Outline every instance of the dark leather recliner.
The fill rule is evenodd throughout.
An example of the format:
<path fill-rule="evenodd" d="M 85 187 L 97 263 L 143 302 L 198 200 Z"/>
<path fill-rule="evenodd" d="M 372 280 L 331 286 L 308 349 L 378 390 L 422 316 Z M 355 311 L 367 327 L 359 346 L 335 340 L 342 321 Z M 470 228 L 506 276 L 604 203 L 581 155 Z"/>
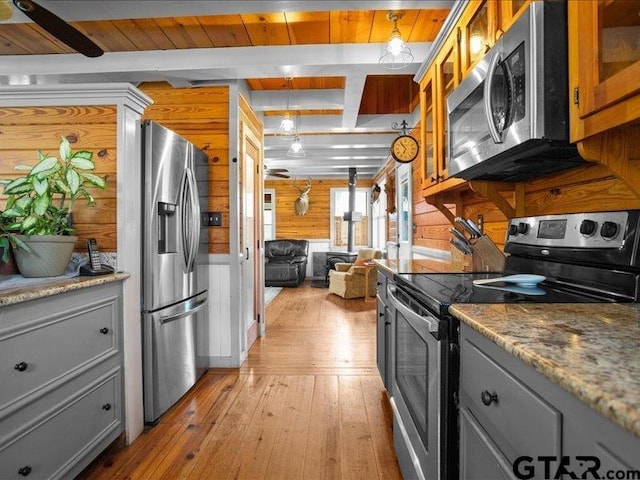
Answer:
<path fill-rule="evenodd" d="M 305 279 L 309 244 L 308 240 L 283 239 L 265 241 L 265 286 L 299 286 Z"/>

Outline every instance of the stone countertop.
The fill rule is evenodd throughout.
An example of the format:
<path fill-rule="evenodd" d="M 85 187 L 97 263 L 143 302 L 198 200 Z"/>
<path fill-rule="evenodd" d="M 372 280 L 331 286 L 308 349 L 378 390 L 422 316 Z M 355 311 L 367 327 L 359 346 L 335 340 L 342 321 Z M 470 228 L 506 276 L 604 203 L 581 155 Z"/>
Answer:
<path fill-rule="evenodd" d="M 450 307 L 450 312 L 462 321 L 501 347 L 541 373 L 553 382 L 576 396 L 597 411 L 640 438 L 640 304 L 457 304 Z"/>
<path fill-rule="evenodd" d="M 98 276 L 80 276 L 69 278 L 53 278 L 49 281 L 39 283 L 26 287 L 9 288 L 0 290 L 0 306 L 4 306 L 28 301 L 89 287 L 126 279 L 130 275 L 125 273 L 115 273 L 111 274 Z"/>
<path fill-rule="evenodd" d="M 378 266 L 384 269 L 391 274 L 435 273 L 469 273 L 464 271 L 458 266 L 453 266 L 451 262 L 446 260 L 426 259 L 402 260 L 382 259 L 378 259 L 374 261 Z"/>

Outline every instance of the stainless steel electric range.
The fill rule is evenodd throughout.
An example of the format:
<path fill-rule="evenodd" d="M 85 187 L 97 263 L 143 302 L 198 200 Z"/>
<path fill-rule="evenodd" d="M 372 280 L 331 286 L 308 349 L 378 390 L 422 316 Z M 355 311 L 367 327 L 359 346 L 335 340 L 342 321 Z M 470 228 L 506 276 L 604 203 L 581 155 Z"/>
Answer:
<path fill-rule="evenodd" d="M 394 414 L 394 444 L 404 478 L 433 479 L 458 478 L 458 453 L 457 398 L 459 365 L 457 320 L 449 315 L 449 306 L 455 303 L 550 303 L 638 302 L 640 285 L 639 232 L 640 210 L 518 218 L 510 220 L 504 250 L 509 254 L 503 273 L 455 273 L 397 274 L 388 286 L 387 296 L 390 300 L 392 329 L 392 360 L 391 401 Z M 531 274 L 545 277 L 543 281 L 523 286 L 513 282 L 494 282 L 478 285 L 474 281 L 501 277 L 513 274 Z"/>

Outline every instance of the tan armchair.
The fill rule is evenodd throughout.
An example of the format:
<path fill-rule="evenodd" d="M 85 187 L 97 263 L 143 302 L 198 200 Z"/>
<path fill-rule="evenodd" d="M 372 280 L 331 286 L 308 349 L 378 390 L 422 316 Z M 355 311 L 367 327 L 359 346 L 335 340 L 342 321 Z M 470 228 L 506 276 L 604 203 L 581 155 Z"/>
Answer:
<path fill-rule="evenodd" d="M 376 268 L 365 267 L 364 265 L 357 265 L 373 259 L 380 259 L 382 256 L 382 251 L 371 248 L 362 248 L 358 252 L 355 263 L 337 263 L 335 266 L 336 270 L 331 270 L 329 274 L 329 291 L 346 299 L 365 297 L 365 284 L 368 284 L 368 296 L 376 296 Z"/>

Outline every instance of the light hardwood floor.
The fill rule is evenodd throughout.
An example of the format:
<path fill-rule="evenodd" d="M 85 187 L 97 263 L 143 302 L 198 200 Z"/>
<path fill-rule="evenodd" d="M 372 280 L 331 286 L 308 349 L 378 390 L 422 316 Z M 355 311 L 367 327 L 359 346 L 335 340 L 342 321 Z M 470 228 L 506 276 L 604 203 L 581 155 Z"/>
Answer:
<path fill-rule="evenodd" d="M 375 364 L 375 302 L 365 302 L 361 299 L 346 300 L 306 284 L 298 288 L 285 288 L 266 309 L 267 335 L 258 339 L 251 349 L 247 360 L 240 369 L 210 370 L 184 398 L 164 415 L 157 426 L 147 430 L 128 447 L 115 443 L 80 475 L 81 479 L 206 479 L 288 480 L 307 479 L 345 480 L 402 479 L 392 445 L 391 413 L 388 401 Z"/>

